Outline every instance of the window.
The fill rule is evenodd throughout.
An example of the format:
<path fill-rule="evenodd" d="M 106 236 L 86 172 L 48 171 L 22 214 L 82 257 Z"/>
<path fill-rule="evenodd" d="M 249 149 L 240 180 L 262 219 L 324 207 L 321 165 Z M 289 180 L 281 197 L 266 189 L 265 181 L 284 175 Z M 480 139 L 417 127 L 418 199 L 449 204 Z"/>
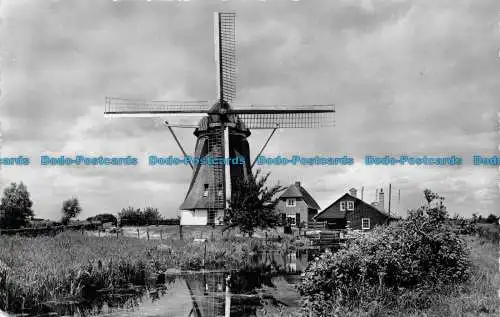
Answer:
<path fill-rule="evenodd" d="M 223 189 L 223 185 L 221 184 L 219 184 L 218 189 L 218 195 L 219 197 L 223 197 L 224 193 Z"/>
<path fill-rule="evenodd" d="M 293 226 L 297 225 L 296 224 L 296 215 L 287 215 L 286 218 L 287 218 L 287 222 Z"/>
<path fill-rule="evenodd" d="M 286 202 L 286 206 L 289 207 L 295 207 L 296 205 L 296 200 L 293 198 L 289 199 L 287 199 Z"/>
<path fill-rule="evenodd" d="M 209 192 L 208 189 L 209 185 L 208 184 L 204 184 L 204 188 L 203 197 L 208 197 Z"/>
<path fill-rule="evenodd" d="M 340 209 L 341 211 L 345 211 L 346 209 L 346 201 L 341 201 L 340 204 Z"/>
<path fill-rule="evenodd" d="M 354 209 L 354 201 L 347 201 L 347 210 L 353 211 Z"/>
<path fill-rule="evenodd" d="M 362 229 L 365 230 L 370 229 L 370 218 L 362 218 Z"/>

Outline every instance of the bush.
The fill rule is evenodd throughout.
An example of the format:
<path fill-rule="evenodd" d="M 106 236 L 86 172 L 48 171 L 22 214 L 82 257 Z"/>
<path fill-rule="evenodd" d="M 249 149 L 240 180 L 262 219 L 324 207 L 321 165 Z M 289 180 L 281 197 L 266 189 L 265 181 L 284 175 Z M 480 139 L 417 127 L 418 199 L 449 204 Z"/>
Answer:
<path fill-rule="evenodd" d="M 380 227 L 365 235 L 357 238 L 350 243 L 348 247 L 334 254 L 327 252 L 312 263 L 305 273 L 303 280 L 298 289 L 304 298 L 304 306 L 310 311 L 318 315 L 326 315 L 330 312 L 345 308 L 349 309 L 354 307 L 379 305 L 388 306 L 394 305 L 399 300 L 404 299 L 408 301 L 408 305 L 420 307 L 428 305 L 427 296 L 440 289 L 446 289 L 446 285 L 463 282 L 469 278 L 471 272 L 468 252 L 465 242 L 443 220 L 442 213 L 428 212 L 429 216 L 423 215 L 423 209 L 411 214 L 408 219 L 387 227 Z M 410 293 L 415 300 L 407 300 Z"/>

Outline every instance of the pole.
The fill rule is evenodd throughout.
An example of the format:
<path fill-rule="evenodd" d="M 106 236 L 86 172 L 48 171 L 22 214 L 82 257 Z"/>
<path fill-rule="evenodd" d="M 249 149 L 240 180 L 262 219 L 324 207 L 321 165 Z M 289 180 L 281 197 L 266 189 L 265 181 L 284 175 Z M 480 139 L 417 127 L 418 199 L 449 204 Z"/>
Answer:
<path fill-rule="evenodd" d="M 204 244 L 204 251 L 203 263 L 202 265 L 204 269 L 205 267 L 206 261 L 207 245 L 207 241 L 205 241 Z"/>
<path fill-rule="evenodd" d="M 361 191 L 361 200 L 363 200 L 364 194 L 364 186 L 362 186 Z"/>
<path fill-rule="evenodd" d="M 398 189 L 398 206 L 400 203 L 400 189 Z"/>
<path fill-rule="evenodd" d="M 258 158 L 262 153 L 266 147 L 273 135 L 277 129 L 279 125 L 277 124 L 276 126 L 271 133 L 263 146 L 251 165 L 251 168 L 253 168 L 256 163 Z"/>
<path fill-rule="evenodd" d="M 391 207 L 391 198 L 392 188 L 390 183 L 389 185 L 389 196 L 388 209 L 388 213 L 390 217 Z"/>
<path fill-rule="evenodd" d="M 229 283 L 230 279 L 230 275 L 228 275 L 228 277 L 226 278 L 226 282 L 225 301 L 225 317 L 230 317 L 231 300 L 231 296 Z"/>
<path fill-rule="evenodd" d="M 167 127 L 171 133 L 175 141 L 181 150 L 185 159 L 187 156 L 187 155 L 179 140 L 178 139 L 173 130 L 169 124 L 168 121 L 165 121 L 165 123 L 167 126 Z M 190 160 L 188 160 L 188 162 L 191 168 L 193 169 L 193 166 Z"/>

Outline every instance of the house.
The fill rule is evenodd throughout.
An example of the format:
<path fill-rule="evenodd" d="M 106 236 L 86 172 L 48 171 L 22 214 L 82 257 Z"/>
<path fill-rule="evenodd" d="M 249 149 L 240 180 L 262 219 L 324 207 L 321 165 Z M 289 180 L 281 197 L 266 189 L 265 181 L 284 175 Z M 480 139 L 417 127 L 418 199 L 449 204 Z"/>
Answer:
<path fill-rule="evenodd" d="M 294 226 L 296 226 L 301 223 L 304 223 L 304 226 L 307 227 L 307 222 L 313 220 L 313 217 L 317 215 L 320 207 L 308 192 L 302 187 L 300 182 L 298 181 L 291 185 L 283 192 L 279 198 L 279 201 L 275 209 Z"/>
<path fill-rule="evenodd" d="M 395 219 L 396 218 L 390 216 L 384 209 L 384 195 L 383 190 L 378 191 L 379 201 L 370 204 L 358 198 L 356 189 L 352 188 L 347 192 L 318 214 L 314 218 L 315 221 L 326 221 L 328 229 L 341 229 L 364 230 L 370 230 L 377 225 L 388 224 L 390 220 Z"/>

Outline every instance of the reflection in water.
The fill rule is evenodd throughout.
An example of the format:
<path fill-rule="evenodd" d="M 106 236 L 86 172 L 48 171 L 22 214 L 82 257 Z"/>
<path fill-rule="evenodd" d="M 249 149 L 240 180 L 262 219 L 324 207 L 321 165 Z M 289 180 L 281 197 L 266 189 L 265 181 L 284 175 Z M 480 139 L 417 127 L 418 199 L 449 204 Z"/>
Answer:
<path fill-rule="evenodd" d="M 204 272 L 182 273 L 174 275 L 168 275 L 162 283 L 151 282 L 146 286 L 108 292 L 100 292 L 91 298 L 76 302 L 64 301 L 47 303 L 44 313 L 50 312 L 68 316 L 107 316 L 111 317 L 138 316 L 189 316 L 193 317 L 222 316 L 254 316 L 262 301 L 290 306 L 297 306 L 299 297 L 294 286 L 300 279 L 299 274 L 306 269 L 309 261 L 315 255 L 305 251 L 288 253 L 274 252 L 264 252 L 258 253 L 248 259 L 246 269 L 235 272 Z"/>

